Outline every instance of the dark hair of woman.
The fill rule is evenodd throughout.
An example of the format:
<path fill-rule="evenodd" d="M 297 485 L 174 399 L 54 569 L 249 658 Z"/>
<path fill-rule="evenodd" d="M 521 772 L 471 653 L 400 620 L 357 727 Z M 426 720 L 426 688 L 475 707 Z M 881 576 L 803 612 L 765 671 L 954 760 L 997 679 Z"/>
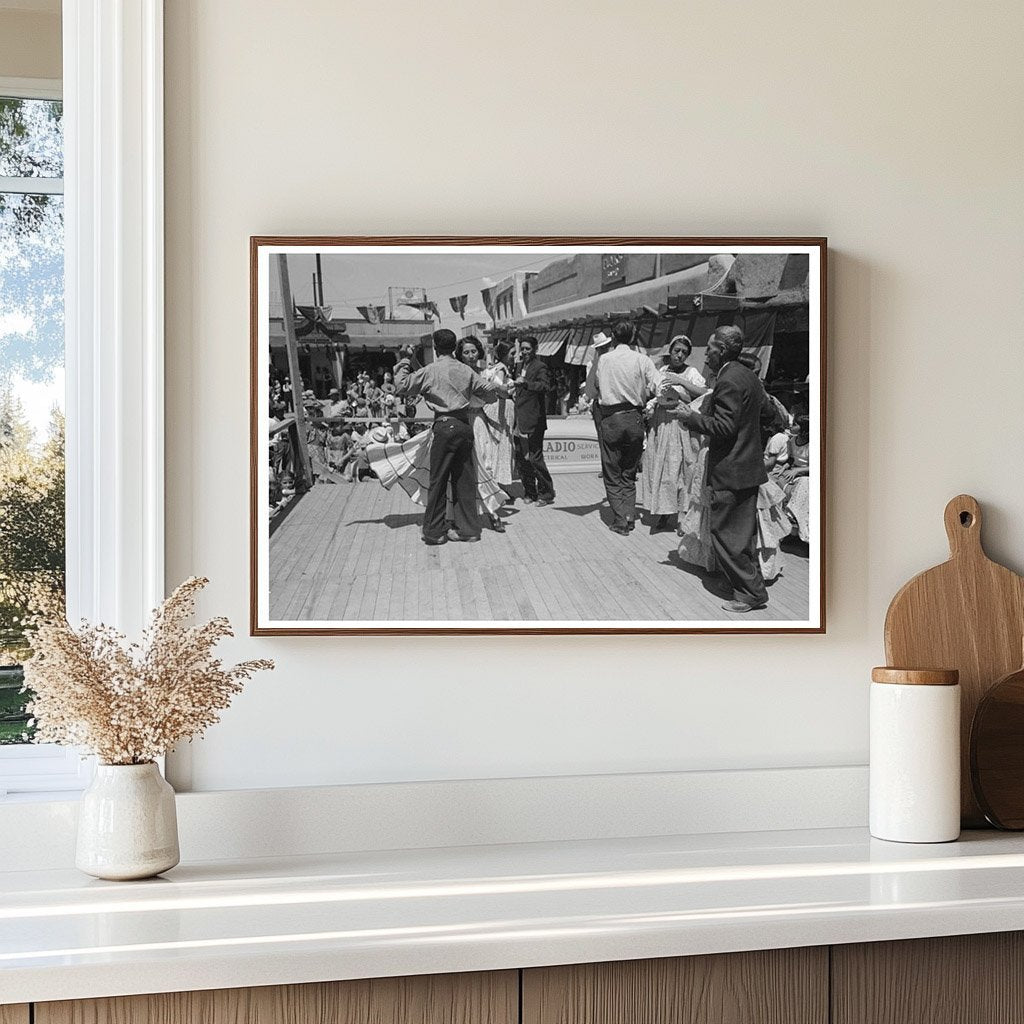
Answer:
<path fill-rule="evenodd" d="M 476 353 L 476 355 L 473 360 L 473 366 L 483 354 L 483 348 L 480 342 L 474 337 L 465 337 L 458 342 L 455 355 L 460 362 L 466 362 L 465 353 L 467 346 L 472 346 Z"/>

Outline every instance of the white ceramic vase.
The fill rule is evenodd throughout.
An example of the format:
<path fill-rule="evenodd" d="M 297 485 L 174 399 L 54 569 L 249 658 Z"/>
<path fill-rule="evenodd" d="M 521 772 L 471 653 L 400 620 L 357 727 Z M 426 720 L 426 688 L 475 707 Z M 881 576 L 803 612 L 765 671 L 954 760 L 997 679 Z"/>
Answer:
<path fill-rule="evenodd" d="M 76 864 L 80 870 L 97 878 L 113 880 L 126 880 L 152 877 L 175 866 L 180 860 L 174 791 L 161 775 L 156 763 L 137 765 L 97 765 L 93 781 L 80 800 Z"/>

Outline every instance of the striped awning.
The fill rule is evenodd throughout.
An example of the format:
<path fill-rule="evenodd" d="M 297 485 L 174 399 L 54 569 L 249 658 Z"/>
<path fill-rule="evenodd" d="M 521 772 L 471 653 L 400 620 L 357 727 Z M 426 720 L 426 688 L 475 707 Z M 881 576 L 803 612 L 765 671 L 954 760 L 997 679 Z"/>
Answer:
<path fill-rule="evenodd" d="M 710 336 L 717 327 L 733 324 L 743 327 L 746 338 L 746 348 L 757 350 L 766 366 L 770 355 L 773 336 L 780 313 L 775 308 L 737 308 L 734 304 L 728 309 L 706 310 L 684 304 L 681 310 L 635 321 L 636 337 L 639 348 L 656 359 L 665 356 L 672 338 L 680 334 L 688 336 L 693 348 L 691 363 L 700 367 Z M 540 329 L 535 332 L 539 346 L 539 356 L 556 357 L 565 345 L 564 364 L 584 366 L 593 359 L 593 336 L 601 331 L 610 335 L 614 321 L 574 325 L 570 327 Z"/>
<path fill-rule="evenodd" d="M 548 357 L 557 355 L 571 333 L 567 328 L 549 330 L 538 333 L 538 355 Z"/>
<path fill-rule="evenodd" d="M 585 325 L 571 329 L 565 355 L 565 363 L 569 365 L 586 365 L 593 357 L 592 337 L 600 331 L 601 327 L 597 325 Z"/>

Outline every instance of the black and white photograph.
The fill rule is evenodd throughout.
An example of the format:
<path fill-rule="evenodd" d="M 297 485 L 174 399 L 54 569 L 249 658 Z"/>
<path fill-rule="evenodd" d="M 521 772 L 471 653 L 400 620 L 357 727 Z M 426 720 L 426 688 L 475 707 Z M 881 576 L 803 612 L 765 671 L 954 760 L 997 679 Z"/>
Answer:
<path fill-rule="evenodd" d="M 252 630 L 254 634 L 413 632 L 823 632 L 823 518 L 825 241 L 821 239 L 474 239 L 252 238 Z"/>

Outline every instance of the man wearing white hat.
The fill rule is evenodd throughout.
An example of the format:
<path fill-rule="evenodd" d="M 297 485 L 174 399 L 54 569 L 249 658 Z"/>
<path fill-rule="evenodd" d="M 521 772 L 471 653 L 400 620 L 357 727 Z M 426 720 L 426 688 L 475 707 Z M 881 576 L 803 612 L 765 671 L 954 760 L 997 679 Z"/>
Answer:
<path fill-rule="evenodd" d="M 647 354 L 632 350 L 633 328 L 627 321 L 620 321 L 614 327 L 608 351 L 602 353 L 595 338 L 595 357 L 586 382 L 586 396 L 599 405 L 599 437 L 601 444 L 604 484 L 613 519 L 609 529 L 625 537 L 634 528 L 636 517 L 636 480 L 644 445 L 643 407 L 658 390 L 658 375 L 653 363 Z"/>
<path fill-rule="evenodd" d="M 604 481 L 608 460 L 606 448 L 601 429 L 601 409 L 599 401 L 589 399 L 584 388 L 584 395 L 590 402 L 590 409 L 596 432 L 601 463 L 601 476 Z M 591 342 L 593 349 L 593 358 L 587 365 L 587 380 L 593 372 L 594 374 L 597 361 L 609 348 L 612 340 L 610 335 L 601 331 L 593 335 Z"/>

